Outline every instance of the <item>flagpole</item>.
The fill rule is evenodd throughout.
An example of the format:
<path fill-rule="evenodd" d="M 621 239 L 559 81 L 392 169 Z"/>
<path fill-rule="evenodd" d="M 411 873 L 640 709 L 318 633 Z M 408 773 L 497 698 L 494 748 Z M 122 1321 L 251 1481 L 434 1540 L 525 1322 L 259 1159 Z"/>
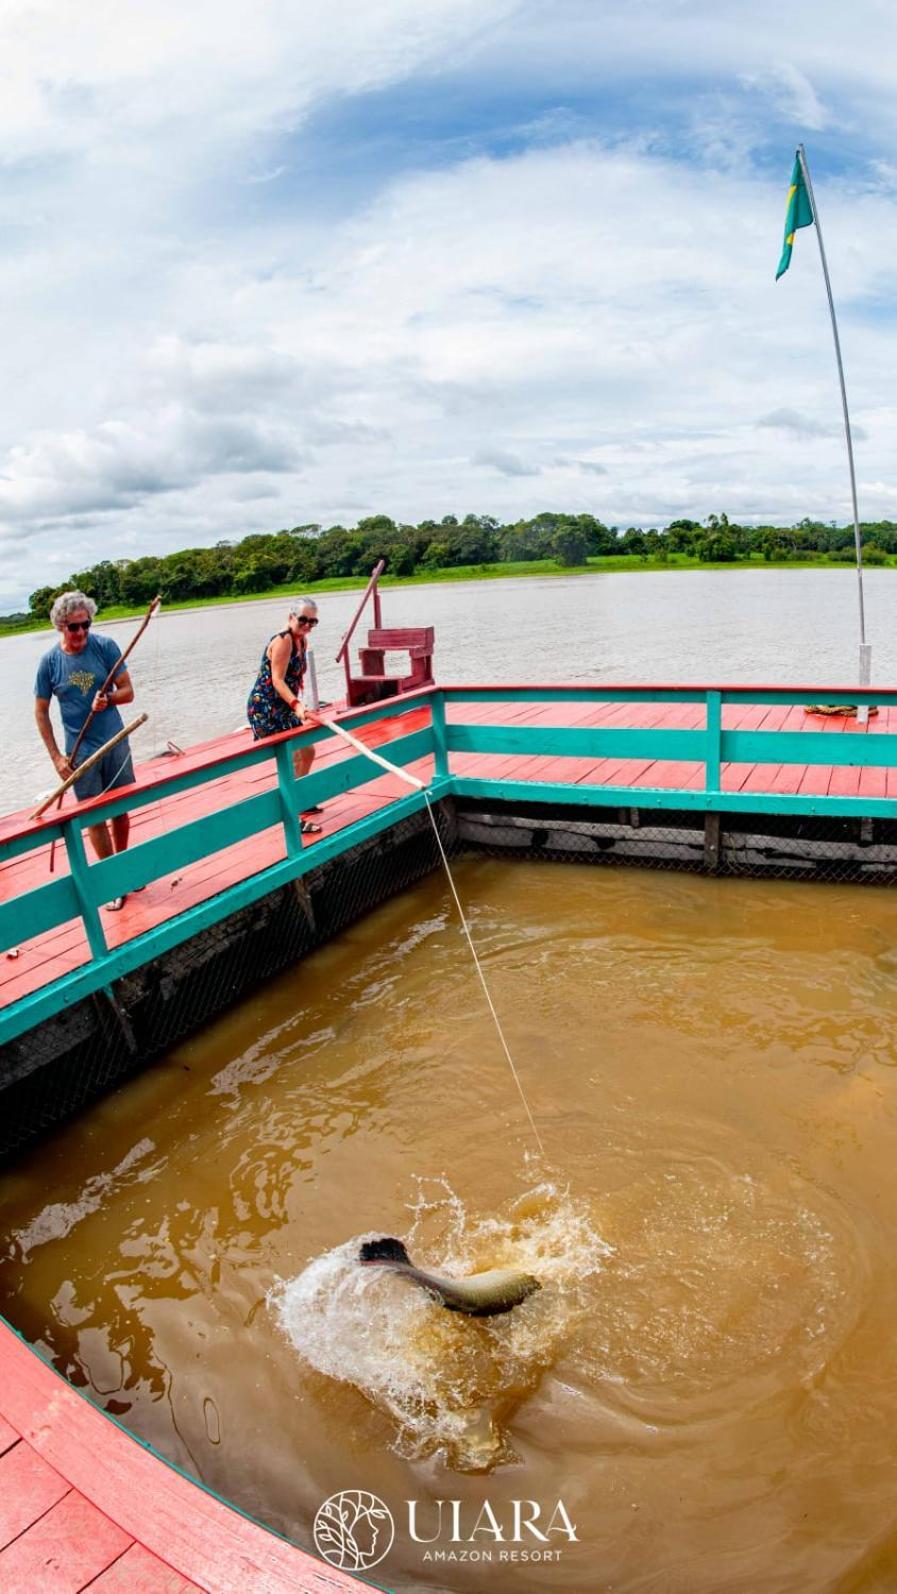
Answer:
<path fill-rule="evenodd" d="M 861 685 L 869 686 L 871 679 L 871 644 L 866 643 L 863 581 L 862 544 L 859 523 L 853 447 L 841 350 L 834 304 L 820 221 L 804 146 L 799 144 L 796 151 L 813 214 L 830 313 L 841 395 L 850 477 L 858 585 L 860 633 L 859 677 Z M 857 717 L 860 723 L 868 723 L 868 706 L 861 706 Z"/>

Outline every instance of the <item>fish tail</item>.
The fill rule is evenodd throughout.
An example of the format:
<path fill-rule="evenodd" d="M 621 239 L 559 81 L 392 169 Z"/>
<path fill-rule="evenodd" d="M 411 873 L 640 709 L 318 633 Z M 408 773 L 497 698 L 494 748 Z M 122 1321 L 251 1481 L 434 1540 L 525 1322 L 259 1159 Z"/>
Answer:
<path fill-rule="evenodd" d="M 410 1265 L 410 1258 L 402 1241 L 393 1237 L 384 1237 L 364 1242 L 359 1250 L 359 1263 L 386 1262 L 402 1263 Z"/>

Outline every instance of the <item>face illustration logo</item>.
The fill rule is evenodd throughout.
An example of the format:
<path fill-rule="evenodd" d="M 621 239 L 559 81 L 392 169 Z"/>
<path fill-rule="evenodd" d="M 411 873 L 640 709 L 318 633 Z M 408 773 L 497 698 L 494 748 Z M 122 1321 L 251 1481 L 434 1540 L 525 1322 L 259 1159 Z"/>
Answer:
<path fill-rule="evenodd" d="M 313 1531 L 315 1545 L 320 1555 L 333 1566 L 345 1571 L 359 1571 L 375 1566 L 388 1554 L 394 1539 L 394 1521 L 388 1508 L 376 1495 L 360 1490 L 346 1490 L 330 1497 L 319 1507 L 314 1520 Z"/>

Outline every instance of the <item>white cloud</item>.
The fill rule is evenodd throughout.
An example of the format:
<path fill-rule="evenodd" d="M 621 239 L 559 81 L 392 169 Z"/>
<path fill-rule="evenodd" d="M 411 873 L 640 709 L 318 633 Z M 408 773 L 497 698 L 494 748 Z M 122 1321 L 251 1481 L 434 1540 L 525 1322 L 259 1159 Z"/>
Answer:
<path fill-rule="evenodd" d="M 799 123 L 806 129 L 817 132 L 825 127 L 829 118 L 807 76 L 792 64 L 779 62 L 766 73 L 753 76 L 746 74 L 743 80 L 747 85 L 763 92 L 791 119 Z"/>
<path fill-rule="evenodd" d="M 3 13 L 0 95 L 0 138 L 6 160 L 88 151 L 101 157 L 133 156 L 141 136 L 167 134 L 188 165 L 207 157 L 227 139 L 292 126 L 324 95 L 358 93 L 404 77 L 482 33 L 515 11 L 515 0 L 390 0 L 279 0 L 261 6 L 246 0 L 95 0 L 73 7 L 64 0 L 7 0 Z M 151 161 L 155 152 L 143 145 L 140 158 Z M 198 145 L 184 140 L 188 129 Z"/>
<path fill-rule="evenodd" d="M 803 415 L 788 407 L 783 407 L 760 417 L 755 424 L 759 427 L 786 431 L 798 437 L 827 437 L 833 435 L 837 429 L 832 424 L 820 422 L 809 416 Z"/>
<path fill-rule="evenodd" d="M 0 170 L 0 297 L 7 382 L 0 396 L 0 542 L 17 550 L 18 570 L 0 577 L 0 604 L 94 556 L 161 550 L 306 520 L 348 520 L 380 508 L 406 519 L 475 509 L 513 517 L 551 506 L 593 510 L 618 525 L 683 513 L 847 515 L 849 504 L 830 334 L 813 233 L 799 234 L 789 275 L 773 284 L 792 144 L 784 132 L 781 171 L 772 179 L 749 159 L 768 111 L 833 131 L 850 124 L 861 101 L 893 120 L 869 4 L 816 21 L 809 39 L 806 0 L 796 0 L 801 66 L 781 65 L 782 12 L 764 0 L 750 14 L 730 0 L 601 8 L 561 0 L 557 9 L 503 0 L 354 0 L 252 9 L 244 2 L 67 7 L 50 0 L 14 8 L 0 68 L 17 86 L 0 105 L 6 164 Z M 427 74 L 433 94 L 447 73 L 476 87 L 502 64 L 502 84 L 536 85 L 538 114 L 528 115 L 525 92 L 509 113 L 521 148 L 503 158 L 485 153 L 387 177 L 375 171 L 333 215 L 326 186 L 295 201 L 293 152 L 310 162 L 301 130 L 313 108 Z M 878 141 L 861 181 L 816 177 L 842 330 L 867 516 L 889 504 L 897 205 L 888 145 Z M 624 120 L 609 138 L 563 138 L 582 118 L 562 111 L 561 86 L 591 72 L 590 93 L 621 92 L 615 74 L 650 73 L 679 86 L 705 136 L 699 159 L 674 154 L 659 95 L 652 126 Z"/>
<path fill-rule="evenodd" d="M 481 466 L 495 471 L 502 476 L 513 478 L 540 475 L 540 467 L 527 462 L 514 453 L 498 448 L 485 448 L 476 450 L 471 462 L 475 466 Z"/>

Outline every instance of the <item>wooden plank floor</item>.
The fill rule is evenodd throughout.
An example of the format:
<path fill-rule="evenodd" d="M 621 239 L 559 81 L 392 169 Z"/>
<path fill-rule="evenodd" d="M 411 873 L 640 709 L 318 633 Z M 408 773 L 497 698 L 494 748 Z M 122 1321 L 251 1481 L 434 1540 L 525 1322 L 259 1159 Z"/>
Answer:
<path fill-rule="evenodd" d="M 244 1516 L 161 1460 L 70 1386 L 0 1318 L 0 1594 L 79 1594 L 87 1588 L 107 1594 L 243 1594 L 349 1594 L 363 1586 Z"/>
<path fill-rule="evenodd" d="M 12 1594 L 27 1590 L 40 1590 L 42 1594 L 76 1594 L 89 1586 L 109 1593 L 116 1588 L 141 1594 L 188 1594 L 198 1588 L 137 1542 L 82 1495 L 0 1416 L 0 1592 Z"/>
<path fill-rule="evenodd" d="M 280 860 L 284 855 L 283 831 L 279 825 L 196 863 L 181 874 L 163 877 L 128 899 L 120 913 L 102 912 L 108 943 L 116 947 Z M 523 781 L 557 780 L 580 784 L 699 789 L 704 779 L 702 763 L 610 758 L 560 758 L 499 754 L 452 754 L 451 767 L 456 774 Z M 704 704 L 568 702 L 548 704 L 523 701 L 449 704 L 448 720 L 460 723 L 700 729 L 704 724 Z M 729 765 L 722 767 L 721 781 L 724 791 L 897 797 L 897 769 L 838 769 L 831 766 Z M 132 846 L 272 786 L 275 779 L 273 762 L 244 770 L 137 809 L 132 818 Z M 79 920 L 22 944 L 16 957 L 0 958 L 0 1007 L 11 1003 L 89 961 L 89 952 Z M 833 735 L 861 729 L 853 719 L 808 716 L 800 706 L 724 705 L 723 729 L 823 731 Z M 396 778 L 384 775 L 329 801 L 318 819 L 326 836 L 387 805 L 407 790 Z M 187 751 L 181 758 L 157 760 L 139 767 L 138 780 L 148 780 L 162 772 L 184 773 L 214 756 L 238 752 L 250 744 L 246 730 Z M 0 868 L 0 900 L 6 900 L 49 880 L 49 847 L 43 847 Z M 394 718 L 369 725 L 357 732 L 373 748 L 429 724 L 429 709 L 421 704 Z M 352 755 L 336 738 L 319 746 L 315 769 Z M 897 724 L 897 709 L 883 706 L 866 727 L 866 734 L 883 733 Z M 11 815 L 0 821 L 0 836 L 21 827 L 24 815 Z M 432 773 L 432 759 L 424 759 L 409 767 L 423 779 Z M 56 870 L 67 870 L 64 849 L 56 847 Z"/>

